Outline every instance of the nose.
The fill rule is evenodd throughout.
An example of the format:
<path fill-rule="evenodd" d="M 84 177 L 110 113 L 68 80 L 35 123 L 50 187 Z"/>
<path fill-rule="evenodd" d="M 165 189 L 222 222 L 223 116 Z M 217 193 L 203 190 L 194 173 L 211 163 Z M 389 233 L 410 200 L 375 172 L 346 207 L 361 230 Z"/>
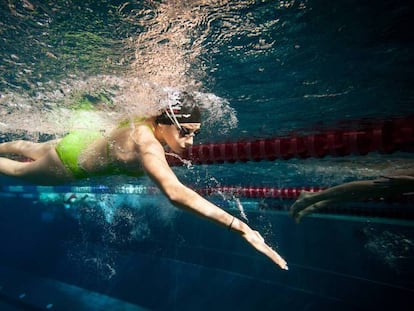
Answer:
<path fill-rule="evenodd" d="M 187 147 L 191 147 L 193 144 L 193 136 L 188 136 L 185 141 L 185 146 Z"/>

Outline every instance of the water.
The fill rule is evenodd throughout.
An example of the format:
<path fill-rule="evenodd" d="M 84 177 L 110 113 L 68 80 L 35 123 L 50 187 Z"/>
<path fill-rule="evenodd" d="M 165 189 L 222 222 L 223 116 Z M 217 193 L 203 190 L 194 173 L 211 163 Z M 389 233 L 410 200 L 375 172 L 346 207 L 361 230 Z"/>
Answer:
<path fill-rule="evenodd" d="M 412 68 L 413 58 L 413 5 L 408 1 L 168 1 L 25 1 L 0 1 L 0 134 L 1 140 L 24 138 L 39 140 L 53 138 L 75 127 L 90 127 L 107 130 L 126 113 L 154 113 L 162 106 L 163 86 L 193 90 L 205 109 L 203 131 L 197 138 L 200 143 L 310 133 L 329 128 L 358 127 L 357 120 L 372 121 L 413 114 Z M 1 213 L 0 306 L 5 309 L 107 310 L 208 310 L 333 310 L 408 310 L 413 288 L 414 232 L 412 218 L 367 217 L 331 213 L 310 216 L 297 225 L 285 212 L 293 201 L 236 198 L 228 194 L 215 195 L 209 198 L 241 218 L 240 202 L 249 222 L 288 260 L 290 272 L 281 271 L 248 247 L 235 235 L 175 209 L 158 193 L 103 193 L 39 190 L 21 192 L 1 191 Z M 278 187 L 329 186 L 357 179 L 373 178 L 390 169 L 412 167 L 412 153 L 398 152 L 391 154 L 370 153 L 366 156 L 328 157 L 317 159 L 237 163 L 174 167 L 174 171 L 185 184 L 198 188 L 229 185 Z M 76 184 L 86 186 L 135 184 L 150 190 L 155 186 L 145 177 L 135 180 L 120 175 Z M 21 181 L 0 176 L 0 186 L 23 186 Z M 360 203 L 355 208 L 379 208 L 377 204 Z M 400 203 L 395 202 L 385 208 L 401 208 Z M 412 203 L 402 204 L 403 211 L 412 207 Z"/>

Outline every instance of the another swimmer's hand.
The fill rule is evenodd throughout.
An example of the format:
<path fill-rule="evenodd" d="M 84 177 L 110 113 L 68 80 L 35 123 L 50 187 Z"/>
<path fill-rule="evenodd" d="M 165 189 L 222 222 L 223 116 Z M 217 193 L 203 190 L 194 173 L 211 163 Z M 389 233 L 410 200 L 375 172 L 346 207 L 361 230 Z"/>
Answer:
<path fill-rule="evenodd" d="M 332 204 L 332 201 L 330 200 L 323 200 L 325 201 L 320 201 L 309 206 L 299 212 L 294 215 L 294 219 L 298 225 L 303 217 L 312 213 L 313 213 L 319 209 L 326 207 Z"/>
<path fill-rule="evenodd" d="M 301 191 L 299 196 L 298 198 L 290 208 L 290 215 L 294 218 L 297 223 L 299 223 L 301 218 L 305 215 L 310 213 L 314 211 L 314 209 L 308 209 L 311 204 L 313 203 L 309 203 L 309 199 L 313 196 L 313 193 L 305 191 Z M 307 210 L 308 212 L 305 211 Z"/>
<path fill-rule="evenodd" d="M 276 252 L 268 245 L 265 242 L 263 238 L 259 232 L 253 230 L 244 223 L 245 227 L 242 233 L 242 237 L 252 246 L 257 250 L 271 259 L 275 263 L 285 270 L 288 270 L 287 262 Z"/>

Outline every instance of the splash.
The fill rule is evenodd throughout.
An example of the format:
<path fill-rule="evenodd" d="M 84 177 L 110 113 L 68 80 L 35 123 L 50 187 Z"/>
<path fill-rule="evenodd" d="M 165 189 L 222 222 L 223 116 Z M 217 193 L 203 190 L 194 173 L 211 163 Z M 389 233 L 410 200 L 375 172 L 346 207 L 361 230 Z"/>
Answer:
<path fill-rule="evenodd" d="M 177 154 L 175 153 L 168 152 L 164 153 L 168 156 L 169 156 L 173 157 L 177 159 L 182 163 L 183 163 L 183 166 L 184 164 L 186 168 L 191 168 L 192 166 L 192 162 L 189 160 L 187 160 L 183 158 Z"/>
<path fill-rule="evenodd" d="M 241 218 L 245 220 L 247 222 L 249 222 L 249 220 L 246 213 L 243 205 L 240 199 L 236 194 L 230 192 L 226 192 L 218 191 L 214 193 L 221 199 L 228 203 L 230 207 L 236 210 L 238 210 L 239 213 Z M 206 188 L 219 188 L 221 187 L 221 183 L 213 176 L 212 176 L 208 178 L 203 177 L 203 178 L 198 177 L 197 183 L 199 183 L 203 181 L 207 181 L 207 184 L 203 186 Z"/>
<path fill-rule="evenodd" d="M 52 134 L 62 134 L 74 129 L 85 129 L 109 131 L 121 120 L 127 116 L 153 116 L 159 114 L 160 110 L 167 106 L 170 88 L 163 87 L 134 78 L 107 76 L 97 76 L 82 80 L 71 80 L 61 81 L 54 86 L 60 91 L 38 91 L 36 97 L 31 97 L 26 94 L 8 93 L 0 95 L 0 131 L 5 132 L 25 131 L 29 133 L 37 132 Z M 195 97 L 203 111 L 204 126 L 210 127 L 219 121 L 223 132 L 236 127 L 237 121 L 236 113 L 228 101 L 211 93 L 196 92 Z M 88 106 L 84 107 L 85 97 Z"/>
<path fill-rule="evenodd" d="M 126 115 L 145 116 L 157 114 L 162 107 L 166 86 L 195 93 L 198 100 L 205 109 L 205 125 L 210 128 L 220 120 L 220 133 L 225 133 L 237 126 L 237 116 L 228 101 L 206 91 L 205 85 L 214 82 L 211 75 L 217 68 L 214 62 L 214 55 L 229 51 L 239 59 L 254 57 L 276 48 L 275 40 L 266 35 L 280 23 L 276 17 L 261 23 L 261 15 L 273 14 L 278 10 L 293 6 L 294 2 L 288 1 L 277 2 L 270 12 L 263 11 L 257 1 L 249 0 L 202 0 L 152 1 L 148 0 L 138 3 L 126 2 L 115 9 L 106 6 L 108 17 L 117 21 L 122 20 L 122 33 L 127 27 L 135 29 L 137 34 L 130 32 L 123 36 L 107 38 L 98 32 L 84 31 L 86 21 L 91 18 L 97 18 L 93 6 L 85 3 L 86 9 L 77 11 L 83 21 L 77 27 L 68 29 L 58 22 L 67 13 L 60 6 L 49 8 L 52 4 L 42 6 L 35 3 L 28 7 L 10 7 L 13 20 L 35 19 L 38 26 L 30 32 L 31 24 L 24 24 L 22 32 L 28 31 L 33 34 L 30 41 L 36 49 L 40 46 L 46 47 L 46 60 L 40 59 L 43 72 L 39 72 L 36 63 L 19 55 L 3 55 L 8 65 L 20 68 L 18 81 L 30 80 L 30 84 L 13 86 L 0 95 L 0 131 L 24 130 L 28 132 L 63 133 L 78 127 L 108 130 Z M 64 57 L 74 57 L 64 43 L 74 44 L 79 57 L 86 60 L 80 67 L 72 66 L 63 79 L 58 65 L 67 68 Z M 85 97 L 99 99 L 90 111 L 80 111 L 73 106 Z M 50 45 L 56 36 L 63 38 L 59 45 Z M 49 65 L 53 67 L 53 74 L 48 81 Z M 120 53 L 115 62 L 113 53 Z M 106 74 L 96 75 L 101 70 Z M 78 46 L 77 41 L 85 43 Z M 38 16 L 30 12 L 39 12 Z M 82 65 L 86 70 L 81 72 Z M 98 51 L 96 55 L 91 51 Z M 119 65 L 113 67 L 114 62 Z M 38 77 L 36 82 L 35 71 Z"/>
<path fill-rule="evenodd" d="M 221 134 L 226 134 L 232 129 L 236 128 L 238 124 L 237 114 L 235 109 L 231 107 L 230 103 L 225 99 L 218 96 L 212 93 L 207 93 L 195 92 L 195 98 L 198 103 L 203 110 L 203 127 L 207 127 L 209 136 L 213 136 L 213 137 L 217 135 L 217 131 Z"/>
<path fill-rule="evenodd" d="M 246 214 L 244 210 L 244 208 L 239 198 L 235 197 L 233 198 L 235 203 L 236 203 L 236 205 L 240 212 L 241 217 L 248 222 L 248 219 Z"/>

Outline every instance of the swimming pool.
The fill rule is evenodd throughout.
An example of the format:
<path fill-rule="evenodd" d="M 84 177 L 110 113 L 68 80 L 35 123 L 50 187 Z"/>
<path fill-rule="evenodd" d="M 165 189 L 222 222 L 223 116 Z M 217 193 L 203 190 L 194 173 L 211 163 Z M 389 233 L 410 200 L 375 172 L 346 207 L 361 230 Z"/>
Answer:
<path fill-rule="evenodd" d="M 34 188 L 17 180 L 1 176 L 0 273 L 0 306 L 5 309 L 108 310 L 273 310 L 282 308 L 290 310 L 408 310 L 413 290 L 413 271 L 414 239 L 412 201 L 355 203 L 345 209 L 331 209 L 328 213 L 311 215 L 297 225 L 287 213 L 294 197 L 249 197 L 241 192 L 226 191 L 229 187 L 295 189 L 302 187 L 326 187 L 353 180 L 377 177 L 389 169 L 413 167 L 412 144 L 409 139 L 405 147 L 386 154 L 383 149 L 360 155 L 360 146 L 354 146 L 350 155 L 339 156 L 329 152 L 322 157 L 301 158 L 296 144 L 296 156 L 260 161 L 225 161 L 174 167 L 174 171 L 184 183 L 200 190 L 217 189 L 221 191 L 206 196 L 238 217 L 245 217 L 288 262 L 290 271 L 281 271 L 229 232 L 173 208 L 146 177 L 135 179 L 119 176 L 90 180 L 57 188 Z M 42 140 L 59 135 L 76 122 L 107 124 L 107 115 L 142 108 L 117 106 L 120 102 L 130 103 L 133 93 L 142 99 L 143 83 L 137 82 L 137 94 L 131 87 L 137 77 L 154 85 L 179 82 L 190 86 L 206 104 L 206 124 L 197 140 L 202 144 L 254 141 L 279 137 L 294 139 L 331 131 L 353 131 L 369 125 L 382 126 L 395 118 L 409 119 L 414 113 L 412 83 L 413 37 L 407 30 L 412 28 L 413 5 L 408 2 L 369 1 L 362 3 L 354 1 L 194 1 L 190 3 L 161 1 L 91 1 L 53 2 L 18 1 L 1 4 L 2 21 L 0 123 L 1 141 L 19 137 Z M 90 106 L 105 113 L 86 115 L 79 112 Z M 116 98 L 117 88 L 125 90 L 128 96 Z"/>

